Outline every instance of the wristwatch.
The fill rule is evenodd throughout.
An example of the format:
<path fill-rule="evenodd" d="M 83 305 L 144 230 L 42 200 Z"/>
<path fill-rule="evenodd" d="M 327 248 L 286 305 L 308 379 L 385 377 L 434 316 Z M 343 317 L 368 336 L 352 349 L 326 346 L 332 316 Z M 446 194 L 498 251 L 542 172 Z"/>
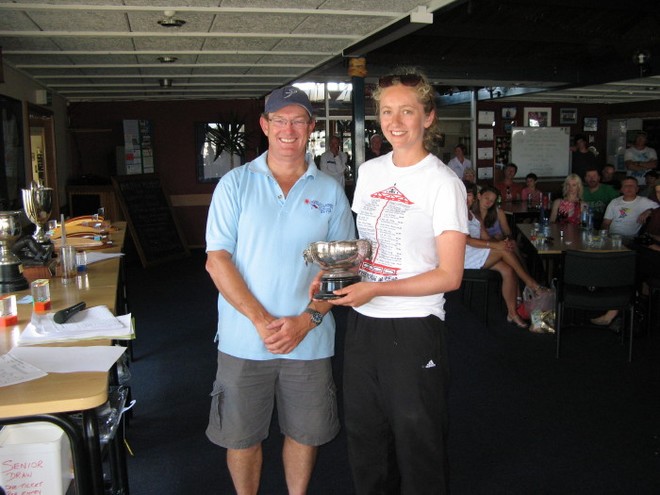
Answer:
<path fill-rule="evenodd" d="M 308 307 L 303 311 L 305 312 L 309 314 L 310 314 L 310 318 L 311 320 L 315 325 L 316 326 L 320 325 L 323 320 L 323 314 L 309 307 Z"/>

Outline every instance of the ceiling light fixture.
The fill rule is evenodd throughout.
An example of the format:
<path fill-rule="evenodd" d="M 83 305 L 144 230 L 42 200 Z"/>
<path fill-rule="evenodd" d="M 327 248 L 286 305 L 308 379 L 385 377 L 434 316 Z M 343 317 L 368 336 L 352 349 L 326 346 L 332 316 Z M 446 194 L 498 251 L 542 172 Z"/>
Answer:
<path fill-rule="evenodd" d="M 158 24 L 164 27 L 168 28 L 177 27 L 177 28 L 182 26 L 187 22 L 180 19 L 175 19 L 176 11 L 170 10 L 164 11 L 165 18 L 158 21 Z"/>
<path fill-rule="evenodd" d="M 172 86 L 172 79 L 168 78 L 163 78 L 159 80 L 160 87 L 165 88 L 171 88 Z"/>
<path fill-rule="evenodd" d="M 177 57 L 165 56 L 160 56 L 162 57 L 158 57 L 157 60 L 162 63 L 173 63 L 177 61 L 178 59 Z"/>

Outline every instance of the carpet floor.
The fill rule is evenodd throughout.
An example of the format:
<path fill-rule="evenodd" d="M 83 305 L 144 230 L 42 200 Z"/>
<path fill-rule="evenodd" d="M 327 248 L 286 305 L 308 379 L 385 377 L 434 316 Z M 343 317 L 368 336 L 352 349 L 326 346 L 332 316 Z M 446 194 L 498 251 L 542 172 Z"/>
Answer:
<path fill-rule="evenodd" d="M 533 334 L 502 322 L 487 327 L 462 305 L 456 294 L 450 294 L 447 301 L 451 379 L 449 452 L 453 495 L 489 494 L 660 494 L 660 345 L 658 335 L 636 337 L 633 363 L 626 362 L 626 349 L 610 331 L 592 328 L 575 328 L 566 332 L 562 359 L 554 359 L 554 336 Z M 130 307 L 136 321 L 137 339 L 134 343 L 134 361 L 130 364 L 132 395 L 137 401 L 126 435 L 134 455 L 128 458 L 130 490 L 131 495 L 210 494 L 234 494 L 225 462 L 225 451 L 206 440 L 205 432 L 216 363 L 215 330 L 217 293 L 204 269 L 205 254 L 195 250 L 188 259 L 144 270 L 136 261 L 127 263 L 127 284 Z M 343 433 L 321 449 L 309 491 L 312 495 L 348 495 L 354 493 L 346 453 L 346 441 Z M 286 494 L 280 455 L 282 439 L 276 425 L 264 445 L 264 465 L 260 495 Z M 333 364 L 341 402 L 341 353 L 346 310 L 337 311 L 337 354 Z"/>

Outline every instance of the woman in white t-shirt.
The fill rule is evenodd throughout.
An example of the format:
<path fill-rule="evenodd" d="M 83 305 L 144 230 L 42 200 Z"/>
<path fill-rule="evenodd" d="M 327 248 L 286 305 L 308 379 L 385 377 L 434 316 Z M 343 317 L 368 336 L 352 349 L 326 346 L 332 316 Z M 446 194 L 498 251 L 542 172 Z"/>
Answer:
<path fill-rule="evenodd" d="M 340 297 L 331 303 L 353 307 L 348 318 L 344 359 L 344 402 L 350 464 L 357 493 L 447 493 L 447 387 L 448 369 L 444 322 L 444 293 L 459 288 L 462 279 L 467 227 L 465 188 L 456 174 L 429 151 L 439 133 L 433 89 L 425 76 L 414 70 L 403 71 L 381 78 L 374 93 L 381 130 L 394 151 L 361 164 L 352 207 L 356 214 L 359 237 L 371 241 L 373 254 L 358 267 L 364 281 L 336 291 Z"/>

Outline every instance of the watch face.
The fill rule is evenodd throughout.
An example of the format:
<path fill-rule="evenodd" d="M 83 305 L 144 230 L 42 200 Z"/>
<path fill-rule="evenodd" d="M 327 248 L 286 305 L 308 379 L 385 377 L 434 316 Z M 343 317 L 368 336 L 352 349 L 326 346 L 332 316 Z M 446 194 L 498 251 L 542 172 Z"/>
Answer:
<path fill-rule="evenodd" d="M 308 308 L 305 311 L 310 314 L 311 319 L 313 323 L 317 326 L 321 323 L 323 319 L 323 315 L 319 312 Z"/>

